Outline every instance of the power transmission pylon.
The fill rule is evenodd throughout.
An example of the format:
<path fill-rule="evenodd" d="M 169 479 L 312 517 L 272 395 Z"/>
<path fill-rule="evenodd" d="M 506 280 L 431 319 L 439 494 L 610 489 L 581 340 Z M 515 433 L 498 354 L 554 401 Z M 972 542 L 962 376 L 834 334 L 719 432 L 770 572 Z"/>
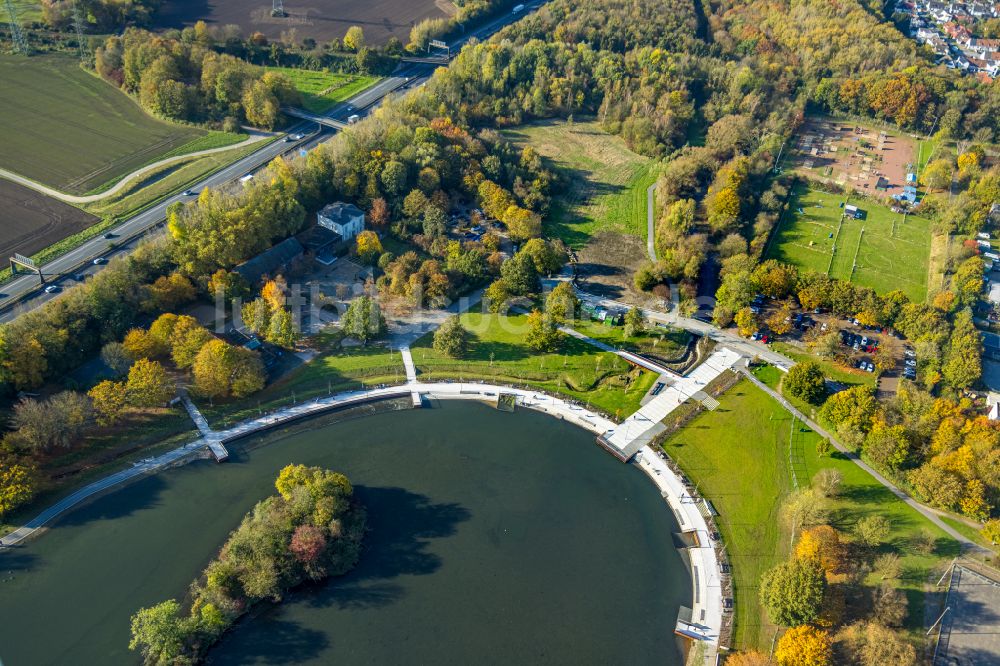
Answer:
<path fill-rule="evenodd" d="M 283 0 L 273 0 L 271 15 L 273 17 L 286 17 L 287 15 L 283 7 Z"/>
<path fill-rule="evenodd" d="M 78 50 L 81 61 L 86 60 L 86 50 L 84 42 L 83 23 L 82 17 L 80 11 L 79 2 L 73 2 L 72 18 L 78 42 Z"/>
<path fill-rule="evenodd" d="M 20 25 L 15 8 L 13 4 L 12 0 L 5 0 L 6 9 L 9 16 L 9 25 L 13 44 L 15 51 L 26 55 L 29 51 L 28 44 Z"/>

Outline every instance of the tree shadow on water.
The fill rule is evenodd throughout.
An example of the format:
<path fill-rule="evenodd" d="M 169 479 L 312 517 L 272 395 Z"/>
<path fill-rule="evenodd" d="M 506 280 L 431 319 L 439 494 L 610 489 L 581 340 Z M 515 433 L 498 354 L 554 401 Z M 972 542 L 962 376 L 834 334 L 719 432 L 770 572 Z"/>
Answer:
<path fill-rule="evenodd" d="M 400 576 L 432 574 L 441 567 L 440 556 L 430 552 L 431 541 L 454 535 L 459 523 L 468 520 L 471 514 L 466 508 L 454 503 L 433 503 L 428 497 L 397 487 L 355 486 L 355 493 L 368 510 L 368 531 L 359 565 L 346 576 L 318 589 L 308 600 L 309 605 L 317 607 L 335 606 L 352 609 L 382 606 L 392 603 L 403 595 L 405 588 L 389 581 Z"/>
<path fill-rule="evenodd" d="M 23 546 L 10 547 L 0 550 L 0 582 L 2 582 L 7 575 L 31 570 L 35 565 L 38 559 L 38 556 L 25 550 Z"/>
<path fill-rule="evenodd" d="M 113 489 L 93 500 L 86 500 L 83 505 L 79 506 L 57 520 L 55 525 L 82 525 L 95 520 L 111 520 L 126 517 L 138 511 L 154 507 L 158 504 L 161 492 L 166 489 L 166 483 L 159 475 L 152 475 L 118 489 Z"/>
<path fill-rule="evenodd" d="M 205 663 L 214 665 L 252 663 L 259 664 L 282 664 L 299 663 L 317 659 L 329 646 L 329 638 L 324 632 L 303 627 L 297 623 L 273 617 L 267 617 L 266 625 L 248 627 L 243 623 L 223 638 L 208 654 Z M 251 620 L 255 625 L 258 620 Z"/>

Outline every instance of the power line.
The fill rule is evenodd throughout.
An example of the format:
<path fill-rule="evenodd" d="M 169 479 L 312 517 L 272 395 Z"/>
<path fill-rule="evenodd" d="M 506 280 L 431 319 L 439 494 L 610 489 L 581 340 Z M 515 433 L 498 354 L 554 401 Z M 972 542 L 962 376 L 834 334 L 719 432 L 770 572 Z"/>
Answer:
<path fill-rule="evenodd" d="M 6 9 L 9 16 L 9 23 L 14 50 L 27 56 L 29 50 L 27 41 L 23 32 L 14 6 L 12 0 L 5 0 Z"/>
<path fill-rule="evenodd" d="M 83 22 L 80 10 L 79 2 L 74 2 L 72 12 L 72 19 L 77 37 L 78 51 L 81 61 L 86 60 L 86 51 L 84 43 Z"/>

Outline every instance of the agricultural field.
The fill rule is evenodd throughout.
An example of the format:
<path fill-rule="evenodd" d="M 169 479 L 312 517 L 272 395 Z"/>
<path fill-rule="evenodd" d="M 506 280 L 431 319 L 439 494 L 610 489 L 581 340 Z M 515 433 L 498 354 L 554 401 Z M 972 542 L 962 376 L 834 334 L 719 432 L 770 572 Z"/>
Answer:
<path fill-rule="evenodd" d="M 269 70 L 279 72 L 289 77 L 303 97 L 303 108 L 314 113 L 321 113 L 338 103 L 350 98 L 377 82 L 378 77 L 353 75 L 291 68 L 270 67 Z"/>
<path fill-rule="evenodd" d="M 560 238 L 573 248 L 581 248 L 599 232 L 612 231 L 635 236 L 644 241 L 646 236 L 646 189 L 656 181 L 658 170 L 654 161 L 629 151 L 622 138 L 605 133 L 595 121 L 579 122 L 545 121 L 504 131 L 505 136 L 521 146 L 532 146 L 557 169 L 566 180 L 567 188 L 563 195 L 555 199 L 545 222 L 546 235 Z"/>
<path fill-rule="evenodd" d="M 914 301 L 925 301 L 928 289 L 928 274 L 931 244 L 931 222 L 918 216 L 894 213 L 888 208 L 869 199 L 853 198 L 849 195 L 827 193 L 800 182 L 795 185 L 786 210 L 768 248 L 767 257 L 793 264 L 802 269 L 815 271 L 872 288 L 881 293 L 901 289 Z M 854 204 L 865 213 L 862 220 L 842 216 L 846 204 Z"/>
<path fill-rule="evenodd" d="M 930 576 L 941 573 L 959 549 L 957 543 L 841 454 L 822 456 L 815 450 L 820 437 L 791 416 L 783 407 L 745 379 L 721 396 L 719 409 L 704 412 L 664 442 L 664 449 L 719 511 L 719 528 L 733 567 L 736 628 L 732 647 L 769 649 L 777 628 L 769 622 L 757 596 L 761 574 L 788 556 L 792 535 L 780 517 L 780 504 L 795 487 L 807 487 L 820 469 L 835 468 L 843 479 L 838 496 L 830 500 L 831 525 L 848 535 L 861 517 L 876 514 L 886 517 L 893 527 L 889 538 L 879 551 L 899 554 L 902 573 L 894 584 L 905 592 L 909 602 L 904 627 L 915 637 L 924 632 L 924 590 Z M 876 574 L 869 574 L 861 585 L 871 589 L 881 582 Z M 929 552 L 912 546 L 926 537 L 932 545 Z"/>
<path fill-rule="evenodd" d="M 0 145 L 0 166 L 41 183 L 72 194 L 83 194 L 104 187 L 110 182 L 183 146 L 190 145 L 208 134 L 205 130 L 162 122 L 148 115 L 128 96 L 81 68 L 75 58 L 50 55 L 28 57 L 0 56 L 0 87 L 17 93 L 0 95 L 0 114 L 8 126 L 18 130 L 6 133 Z"/>
<path fill-rule="evenodd" d="M 297 41 L 309 37 L 321 42 L 343 37 L 350 26 L 357 25 L 363 28 L 368 43 L 383 44 L 392 36 L 406 44 L 412 25 L 426 18 L 442 18 L 448 15 L 441 7 L 453 10 L 452 4 L 433 0 L 370 0 L 366 3 L 355 0 L 314 0 L 308 3 L 298 3 L 293 0 L 283 3 L 287 17 L 271 17 L 271 2 L 246 3 L 239 0 L 222 0 L 212 3 L 206 3 L 200 0 L 180 0 L 163 4 L 155 20 L 154 28 L 181 28 L 202 20 L 211 25 L 221 26 L 229 24 L 239 25 L 245 35 L 260 32 L 270 39 L 277 39 L 293 29 L 297 34 Z"/>
<path fill-rule="evenodd" d="M 99 219 L 74 207 L 43 195 L 23 186 L 0 178 L 0 256 L 4 261 L 15 252 L 30 256 L 50 245 L 91 226 Z"/>

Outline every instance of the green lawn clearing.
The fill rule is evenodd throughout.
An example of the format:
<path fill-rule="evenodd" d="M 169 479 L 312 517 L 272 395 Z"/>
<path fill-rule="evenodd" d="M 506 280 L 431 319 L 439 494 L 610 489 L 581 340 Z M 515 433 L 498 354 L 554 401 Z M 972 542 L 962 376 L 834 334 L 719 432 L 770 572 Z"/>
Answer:
<path fill-rule="evenodd" d="M 792 535 L 779 518 L 780 503 L 795 486 L 806 487 L 819 470 L 831 466 L 844 475 L 840 496 L 830 502 L 832 526 L 848 533 L 859 518 L 871 514 L 882 514 L 892 522 L 891 542 L 882 549 L 895 551 L 901 557 L 903 573 L 897 583 L 909 597 L 909 613 L 905 626 L 915 633 L 923 628 L 923 589 L 932 571 L 942 570 L 958 552 L 957 544 L 856 465 L 839 454 L 820 458 L 815 449 L 820 436 L 808 429 L 768 395 L 744 379 L 720 398 L 720 408 L 702 413 L 664 443 L 664 448 L 719 511 L 718 523 L 734 572 L 736 628 L 732 647 L 769 649 L 776 628 L 769 622 L 759 602 L 758 589 L 761 574 L 789 555 Z M 910 545 L 925 531 L 935 539 L 933 553 L 923 555 Z M 766 371 L 761 379 L 770 384 L 776 377 Z M 863 584 L 874 587 L 878 582 L 871 577 Z"/>
<path fill-rule="evenodd" d="M 521 126 L 503 133 L 520 146 L 531 146 L 554 164 L 566 180 L 566 190 L 555 199 L 545 222 L 545 235 L 560 238 L 573 247 L 582 247 L 595 232 L 607 230 L 617 231 L 645 238 L 647 227 L 646 208 L 648 187 L 655 182 L 659 172 L 657 162 L 628 150 L 622 138 L 605 133 L 596 121 L 578 122 L 547 121 Z"/>
<path fill-rule="evenodd" d="M 208 134 L 205 130 L 165 122 L 148 115 L 129 97 L 106 82 L 81 68 L 76 58 L 57 55 L 39 55 L 28 58 L 17 56 L 0 56 L 0 88 L 17 93 L 0 95 L 0 114 L 14 131 L 7 132 L 0 144 L 0 166 L 49 186 L 74 194 L 82 194 L 102 186 Z"/>
<path fill-rule="evenodd" d="M 683 355 L 691 335 L 683 329 L 650 326 L 644 334 L 625 337 L 623 326 L 613 326 L 596 320 L 580 319 L 568 324 L 571 328 L 589 337 L 617 348 L 670 360 Z"/>
<path fill-rule="evenodd" d="M 248 418 L 256 416 L 263 411 L 278 409 L 315 397 L 382 384 L 399 384 L 405 382 L 405 371 L 400 352 L 377 345 L 339 349 L 339 334 L 326 345 L 331 348 L 270 384 L 262 391 L 247 399 L 214 405 L 200 404 L 200 408 L 213 427 L 222 428 Z"/>
<path fill-rule="evenodd" d="M 377 82 L 379 77 L 342 74 L 312 70 L 278 67 L 268 67 L 269 70 L 279 72 L 288 76 L 303 96 L 303 106 L 306 110 L 316 113 L 324 112 L 334 105 L 350 98 Z"/>
<path fill-rule="evenodd" d="M 563 394 L 587 403 L 616 418 L 623 419 L 638 409 L 640 401 L 656 379 L 655 374 L 633 368 L 616 354 L 605 352 L 573 337 L 561 335 L 559 350 L 549 353 L 537 353 L 525 345 L 524 338 L 527 328 L 525 315 L 498 315 L 469 312 L 461 316 L 463 325 L 471 332 L 473 341 L 467 357 L 459 360 L 438 353 L 432 347 L 433 334 L 425 335 L 410 347 L 421 380 L 447 379 L 476 380 L 531 386 L 550 392 Z"/>
<path fill-rule="evenodd" d="M 926 298 L 931 241 L 931 222 L 918 216 L 893 213 L 888 207 L 870 200 L 823 192 L 802 182 L 795 184 L 788 206 L 768 250 L 768 257 L 796 265 L 801 269 L 815 271 L 872 288 L 881 293 L 901 288 L 912 300 L 920 302 Z M 865 212 L 864 220 L 842 217 L 844 204 L 853 204 Z"/>
<path fill-rule="evenodd" d="M 41 4 L 36 0 L 11 0 L 22 26 L 35 22 L 41 22 L 43 18 Z M 7 13 L 5 9 L 0 15 L 5 23 L 8 21 Z"/>

